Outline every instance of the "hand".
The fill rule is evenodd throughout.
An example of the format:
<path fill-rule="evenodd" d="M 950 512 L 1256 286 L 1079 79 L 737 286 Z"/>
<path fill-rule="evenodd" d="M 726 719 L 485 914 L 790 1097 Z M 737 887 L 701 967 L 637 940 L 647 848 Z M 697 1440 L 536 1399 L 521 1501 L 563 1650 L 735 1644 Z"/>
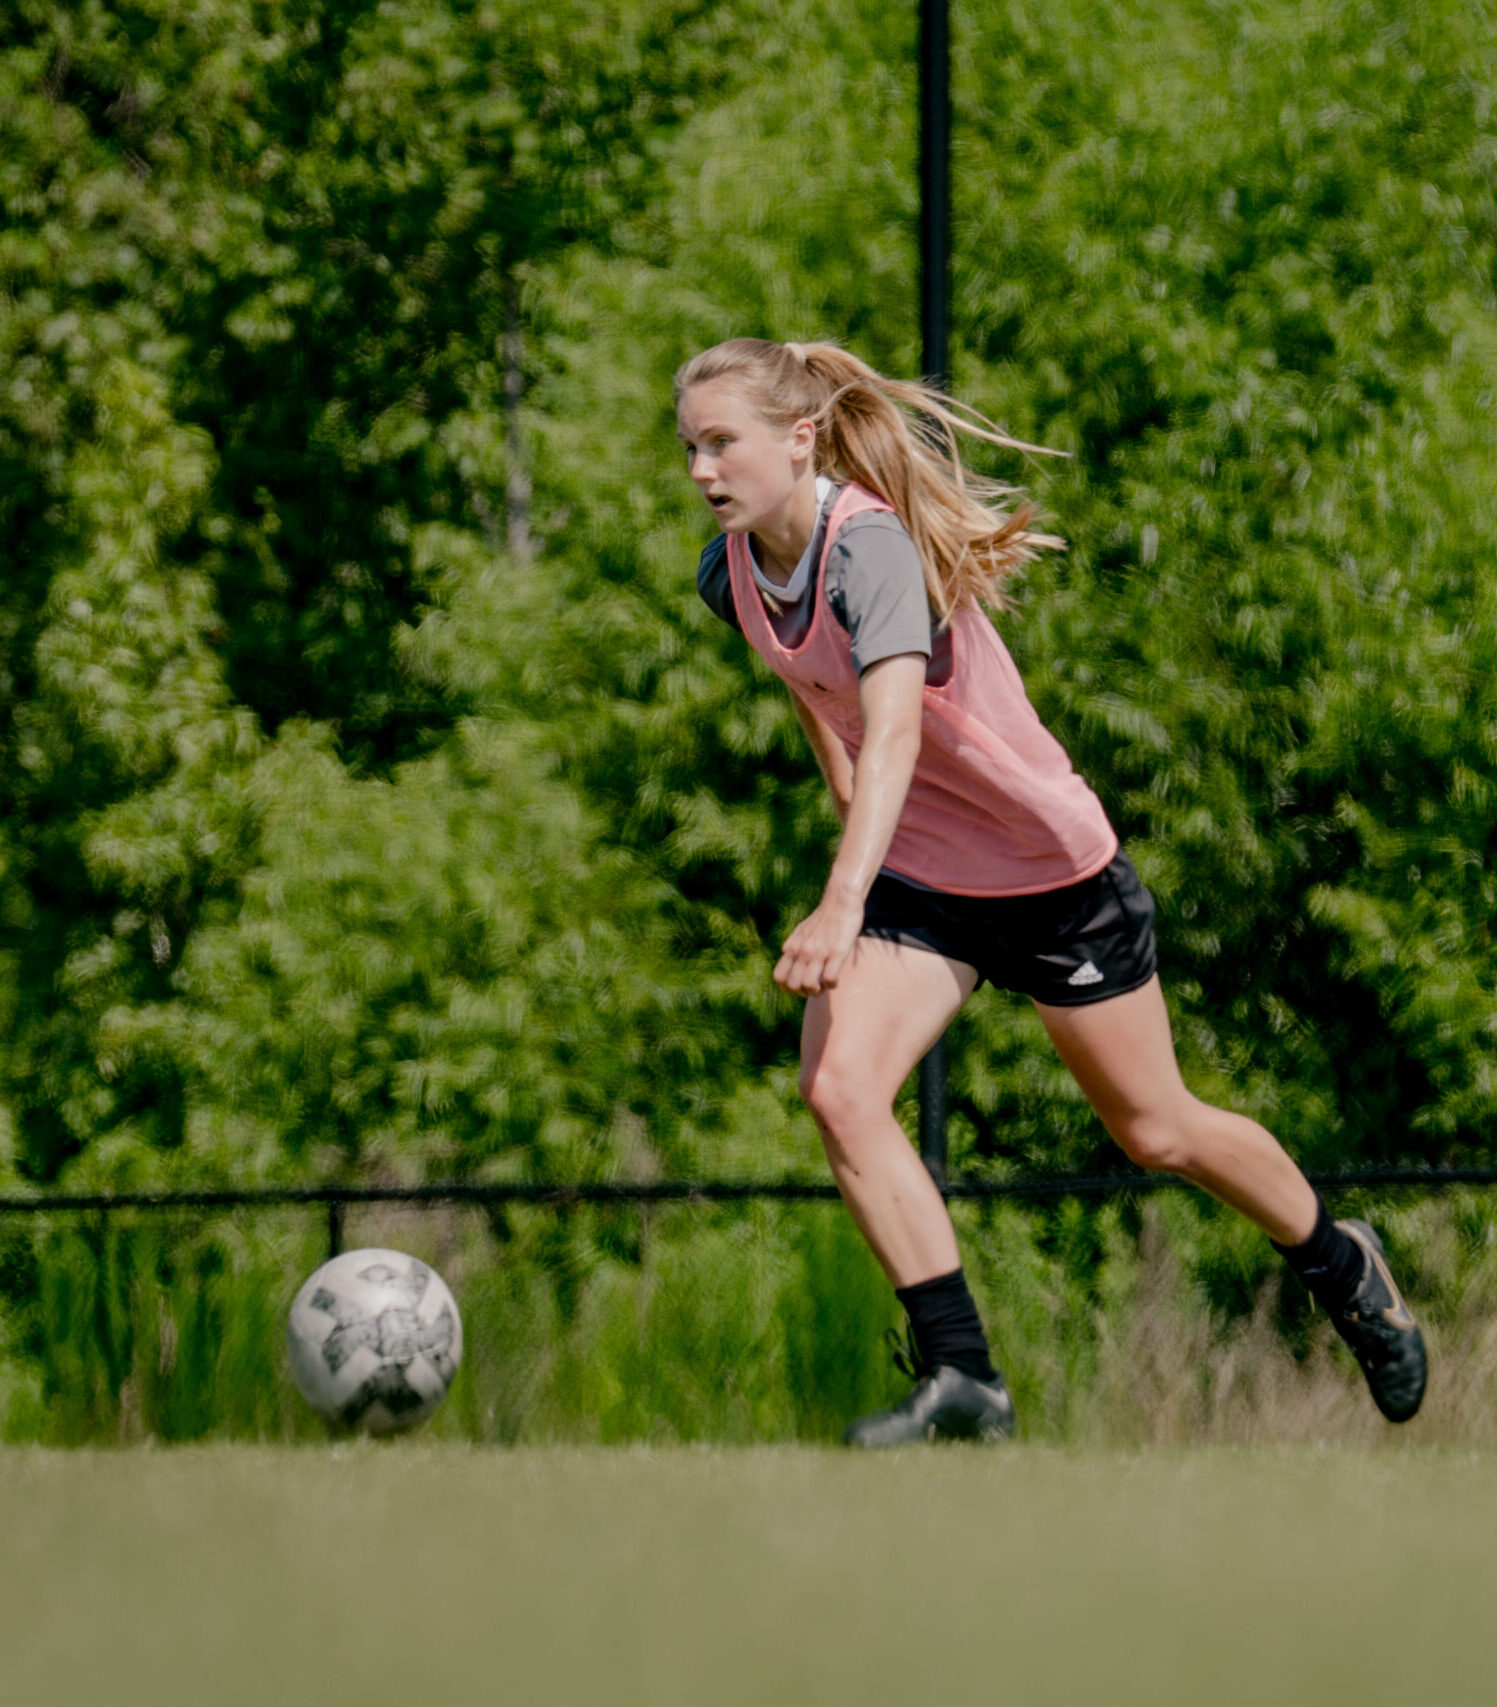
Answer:
<path fill-rule="evenodd" d="M 789 936 L 773 974 L 775 981 L 790 994 L 810 997 L 835 987 L 842 968 L 858 939 L 863 923 L 863 905 L 825 899 Z"/>

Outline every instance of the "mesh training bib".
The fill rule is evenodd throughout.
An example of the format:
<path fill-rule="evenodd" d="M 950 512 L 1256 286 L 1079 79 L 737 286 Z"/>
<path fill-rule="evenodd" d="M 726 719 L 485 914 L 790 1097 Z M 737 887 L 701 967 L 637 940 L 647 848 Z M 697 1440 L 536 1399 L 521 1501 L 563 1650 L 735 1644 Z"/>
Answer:
<path fill-rule="evenodd" d="M 951 622 L 952 668 L 944 684 L 924 687 L 921 749 L 903 811 L 884 863 L 889 870 L 940 891 L 971 896 L 1015 895 L 1059 888 L 1096 874 L 1113 859 L 1119 844 L 1096 795 L 1075 771 L 1059 742 L 1045 729 L 1028 700 L 1019 673 L 993 624 L 978 609 L 962 608 Z M 729 534 L 727 552 L 735 608 L 747 641 L 837 735 L 855 764 L 864 736 L 849 636 L 829 610 L 825 590 L 827 556 L 843 522 L 866 510 L 893 511 L 893 506 L 868 490 L 850 484 L 843 490 L 828 519 L 810 627 L 800 645 L 787 649 L 777 640 L 752 577 L 746 534 Z"/>

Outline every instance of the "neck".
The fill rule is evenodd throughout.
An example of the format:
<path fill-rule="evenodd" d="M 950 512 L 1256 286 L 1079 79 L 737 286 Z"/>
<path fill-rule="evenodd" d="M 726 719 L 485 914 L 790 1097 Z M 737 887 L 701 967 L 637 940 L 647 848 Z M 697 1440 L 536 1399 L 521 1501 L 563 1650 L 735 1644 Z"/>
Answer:
<path fill-rule="evenodd" d="M 814 533 L 817 511 L 816 482 L 814 472 L 809 472 L 794 487 L 782 511 L 753 530 L 752 537 L 760 568 L 767 578 L 781 585 L 788 583 L 806 550 Z"/>

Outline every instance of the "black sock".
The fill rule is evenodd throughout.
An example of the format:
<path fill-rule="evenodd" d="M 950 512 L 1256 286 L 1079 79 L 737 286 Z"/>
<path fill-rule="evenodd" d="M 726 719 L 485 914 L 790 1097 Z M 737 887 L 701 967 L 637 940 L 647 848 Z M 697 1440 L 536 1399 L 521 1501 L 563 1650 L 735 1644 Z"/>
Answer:
<path fill-rule="evenodd" d="M 958 1270 L 908 1287 L 896 1289 L 896 1296 L 907 1312 L 919 1355 L 929 1371 L 945 1364 L 979 1380 L 991 1380 L 997 1375 L 989 1355 L 988 1341 L 962 1270 Z"/>
<path fill-rule="evenodd" d="M 1304 1243 L 1287 1247 L 1271 1241 L 1323 1308 L 1339 1311 L 1350 1304 L 1362 1280 L 1365 1266 L 1364 1252 L 1354 1240 L 1336 1227 L 1324 1203 L 1317 1194 L 1318 1215 L 1314 1230 Z"/>

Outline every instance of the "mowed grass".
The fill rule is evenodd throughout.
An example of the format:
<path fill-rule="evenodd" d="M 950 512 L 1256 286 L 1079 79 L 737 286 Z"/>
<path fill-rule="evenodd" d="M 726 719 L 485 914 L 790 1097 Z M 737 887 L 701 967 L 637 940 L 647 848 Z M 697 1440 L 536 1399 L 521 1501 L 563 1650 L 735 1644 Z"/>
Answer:
<path fill-rule="evenodd" d="M 1490 1702 L 1496 1670 L 1497 1457 L 1403 1450 L 1181 1451 L 1097 1455 L 1030 1447 L 929 1449 L 873 1458 L 809 1448 L 489 1449 L 407 1441 L 389 1445 L 57 1453 L 23 1448 L 0 1456 L 3 1698 L 32 1707 L 212 1707 L 474 1702 L 628 1707 L 1010 1703 L 1031 1707 L 1297 1703 Z"/>

